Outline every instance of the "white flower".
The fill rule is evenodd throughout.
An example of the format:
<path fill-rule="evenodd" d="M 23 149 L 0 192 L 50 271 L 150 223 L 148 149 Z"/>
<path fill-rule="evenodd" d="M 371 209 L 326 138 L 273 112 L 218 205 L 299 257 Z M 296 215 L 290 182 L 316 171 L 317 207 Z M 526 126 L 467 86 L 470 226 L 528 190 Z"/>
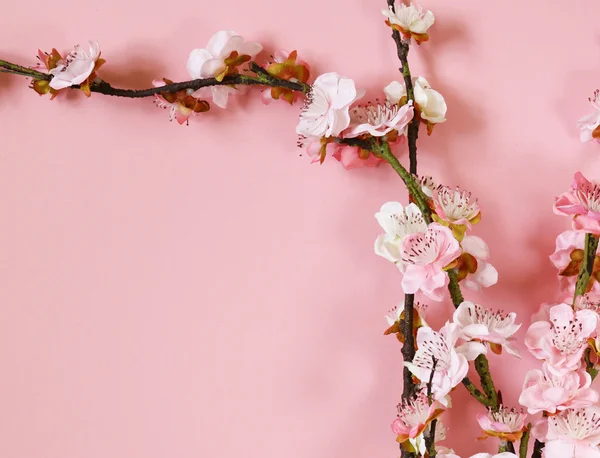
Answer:
<path fill-rule="evenodd" d="M 401 107 L 397 104 L 391 104 L 387 102 L 384 104 L 368 104 L 365 106 L 358 106 L 352 109 L 350 113 L 351 121 L 350 131 L 344 136 L 349 137 L 356 137 L 360 135 L 367 134 L 376 137 L 380 137 L 384 136 L 393 130 L 397 130 L 399 134 L 403 134 L 413 117 L 414 113 L 413 107 L 411 102 Z"/>
<path fill-rule="evenodd" d="M 464 278 L 463 283 L 468 288 L 480 292 L 482 287 L 489 287 L 497 283 L 498 279 L 498 273 L 494 266 L 487 261 L 489 257 L 489 249 L 487 244 L 480 237 L 469 235 L 465 235 L 461 243 L 463 252 L 468 254 L 475 258 L 477 265 L 475 272 L 469 274 Z"/>
<path fill-rule="evenodd" d="M 464 301 L 455 311 L 453 317 L 453 321 L 461 327 L 461 336 L 467 340 L 477 340 L 490 343 L 493 351 L 499 353 L 503 347 L 511 354 L 520 358 L 519 351 L 512 345 L 515 340 L 513 336 L 520 328 L 522 324 L 515 324 L 516 314 L 513 312 L 506 315 L 501 312 L 493 312 L 469 301 Z"/>
<path fill-rule="evenodd" d="M 357 98 L 358 94 L 353 80 L 334 73 L 326 73 L 318 77 L 313 84 L 309 95 L 309 99 L 300 116 L 300 121 L 296 129 L 297 133 L 305 137 L 329 137 L 338 135 L 350 125 L 349 107 Z"/>
<path fill-rule="evenodd" d="M 581 118 L 578 122 L 578 126 L 580 130 L 580 140 L 583 142 L 588 142 L 593 140 L 600 143 L 600 91 L 596 90 L 594 93 L 594 97 L 589 99 L 594 109 L 594 112 Z"/>
<path fill-rule="evenodd" d="M 394 104 L 398 104 L 402 98 L 407 97 L 406 87 L 404 83 L 405 82 L 393 81 L 384 88 L 384 92 L 388 101 Z"/>
<path fill-rule="evenodd" d="M 427 225 L 419 208 L 412 202 L 404 208 L 399 202 L 388 202 L 381 207 L 380 211 L 375 214 L 376 219 L 385 232 L 376 239 L 374 248 L 376 254 L 385 258 L 391 262 L 398 263 L 401 261 L 401 244 L 403 239 L 408 235 L 427 231 Z"/>
<path fill-rule="evenodd" d="M 428 327 L 419 328 L 417 335 L 417 349 L 413 361 L 404 363 L 407 368 L 425 385 L 432 379 L 432 393 L 435 400 L 439 400 L 442 404 L 447 405 L 447 396 L 453 388 L 457 386 L 468 373 L 468 361 L 474 359 L 481 354 L 487 353 L 484 345 L 478 342 L 468 342 L 456 347 L 461 330 L 459 325 L 452 323 L 448 323 L 438 332 Z M 435 369 L 433 379 L 431 375 L 435 360 Z"/>
<path fill-rule="evenodd" d="M 78 45 L 75 46 L 73 51 L 62 61 L 59 61 L 58 65 L 49 71 L 53 77 L 49 84 L 51 88 L 58 90 L 83 83 L 92 73 L 100 56 L 100 47 L 98 41 L 90 41 L 85 49 Z"/>
<path fill-rule="evenodd" d="M 430 129 L 432 125 L 446 121 L 447 106 L 443 96 L 438 92 L 432 89 L 426 79 L 422 77 L 415 77 L 413 81 L 414 98 L 415 104 L 419 111 L 421 119 L 425 121 Z M 408 97 L 404 82 L 394 81 L 384 88 L 384 92 L 387 98 L 390 103 L 400 103 L 404 97 Z"/>
<path fill-rule="evenodd" d="M 393 28 L 399 31 L 405 36 L 412 36 L 419 43 L 423 42 L 428 40 L 427 31 L 431 25 L 435 22 L 435 17 L 431 11 L 423 12 L 420 6 L 397 4 L 395 9 L 391 6 L 387 9 L 382 10 L 382 14 L 387 18 L 386 23 Z"/>
<path fill-rule="evenodd" d="M 255 42 L 247 42 L 233 31 L 218 31 L 209 41 L 206 48 L 195 49 L 190 53 L 187 63 L 187 68 L 191 77 L 196 79 L 213 77 L 220 81 L 228 74 L 235 72 L 237 67 L 252 59 L 262 51 L 262 46 Z M 237 90 L 228 86 L 213 86 L 197 90 L 195 96 L 204 97 L 211 94 L 215 105 L 226 109 L 229 94 Z"/>
<path fill-rule="evenodd" d="M 432 89 L 426 79 L 422 77 L 419 77 L 413 82 L 414 86 L 414 92 L 415 104 L 419 107 L 421 118 L 425 120 L 430 124 L 438 124 L 446 121 L 447 106 L 443 96 L 438 92 Z"/>

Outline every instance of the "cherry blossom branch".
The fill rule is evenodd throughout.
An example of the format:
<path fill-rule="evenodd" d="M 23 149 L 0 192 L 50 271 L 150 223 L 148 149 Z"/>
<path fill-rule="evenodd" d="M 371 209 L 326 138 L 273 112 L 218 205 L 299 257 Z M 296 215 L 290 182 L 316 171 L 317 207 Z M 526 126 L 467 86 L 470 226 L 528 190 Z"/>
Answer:
<path fill-rule="evenodd" d="M 498 410 L 499 406 L 498 399 L 498 395 L 490 372 L 489 367 L 488 361 L 485 355 L 481 354 L 475 360 L 475 369 L 479 375 L 482 387 L 484 392 L 488 399 L 490 409 L 491 408 L 494 410 Z"/>
<path fill-rule="evenodd" d="M 469 393 L 478 401 L 483 405 L 487 407 L 490 407 L 489 403 L 489 399 L 472 383 L 468 377 L 466 377 L 461 381 Z"/>
<path fill-rule="evenodd" d="M 599 239 L 592 234 L 586 232 L 583 260 L 577 280 L 574 297 L 574 301 L 580 296 L 585 294 L 593 271 L 594 263 L 598 246 Z"/>
<path fill-rule="evenodd" d="M 519 458 L 527 458 L 528 446 L 530 435 L 531 423 L 529 423 L 520 441 L 519 450 Z"/>
<path fill-rule="evenodd" d="M 308 93 L 311 86 L 305 83 L 285 80 L 271 75 L 254 62 L 250 63 L 250 68 L 257 76 L 241 74 L 227 75 L 220 81 L 215 78 L 198 79 L 169 84 L 159 87 L 138 90 L 115 88 L 105 81 L 97 79 L 90 84 L 90 91 L 104 95 L 131 98 L 143 98 L 166 92 L 173 93 L 184 90 L 197 90 L 204 87 L 217 86 L 246 85 L 259 85 L 273 87 L 279 87 L 303 93 Z M 9 73 L 33 78 L 39 80 L 51 81 L 52 75 L 40 72 L 5 61 L 0 60 L 0 68 Z M 71 89 L 80 89 L 79 85 L 73 85 Z"/>
<path fill-rule="evenodd" d="M 430 423 L 428 434 L 425 434 L 425 442 L 426 448 L 428 453 L 431 458 L 435 457 L 437 453 L 435 447 L 435 438 L 437 422 L 437 418 Z M 432 365 L 431 372 L 429 380 L 427 384 L 427 396 L 429 405 L 433 404 L 432 403 L 432 396 L 433 380 L 438 360 L 432 356 Z"/>

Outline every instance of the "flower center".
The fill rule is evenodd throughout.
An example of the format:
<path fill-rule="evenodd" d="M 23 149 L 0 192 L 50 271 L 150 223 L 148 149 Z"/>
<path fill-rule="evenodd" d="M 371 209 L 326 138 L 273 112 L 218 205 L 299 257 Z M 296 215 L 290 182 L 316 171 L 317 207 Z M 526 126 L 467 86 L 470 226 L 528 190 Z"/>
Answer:
<path fill-rule="evenodd" d="M 552 329 L 553 333 L 552 340 L 553 345 L 563 354 L 570 354 L 575 352 L 580 349 L 583 344 L 587 341 L 581 337 L 582 329 L 582 325 L 576 317 L 566 322 L 560 324 L 556 318 L 552 322 Z"/>
<path fill-rule="evenodd" d="M 549 424 L 551 428 L 555 429 L 560 433 L 572 438 L 580 440 L 597 433 L 600 429 L 600 417 L 596 412 L 585 409 L 570 409 L 558 416 L 549 417 Z"/>
<path fill-rule="evenodd" d="M 453 220 L 465 219 L 469 220 L 476 216 L 479 211 L 479 207 L 476 201 L 471 204 L 471 193 L 457 189 L 451 189 L 445 186 L 438 189 L 437 201 L 442 208 L 448 219 Z"/>

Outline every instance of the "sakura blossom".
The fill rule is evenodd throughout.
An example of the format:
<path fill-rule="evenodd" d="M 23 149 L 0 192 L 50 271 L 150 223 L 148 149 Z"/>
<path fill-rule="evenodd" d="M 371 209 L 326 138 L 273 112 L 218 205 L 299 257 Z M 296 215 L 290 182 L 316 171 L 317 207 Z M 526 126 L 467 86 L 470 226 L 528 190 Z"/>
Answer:
<path fill-rule="evenodd" d="M 593 95 L 593 98 L 588 98 L 594 109 L 592 113 L 581 118 L 578 122 L 578 126 L 580 130 L 580 140 L 583 142 L 595 141 L 600 143 L 600 91 L 596 90 Z"/>
<path fill-rule="evenodd" d="M 559 411 L 587 407 L 599 401 L 599 394 L 591 388 L 592 380 L 591 376 L 583 369 L 576 371 L 568 372 L 560 377 L 549 370 L 547 363 L 543 363 L 542 370 L 532 370 L 527 373 L 520 398 L 519 403 L 527 408 L 530 414 L 535 414 L 544 411 L 553 414 Z"/>
<path fill-rule="evenodd" d="M 494 312 L 470 301 L 464 301 L 455 311 L 453 317 L 453 321 L 461 327 L 461 337 L 469 341 L 476 340 L 488 343 L 494 353 L 501 353 L 502 349 L 506 349 L 509 354 L 520 357 L 520 355 L 514 344 L 515 340 L 514 335 L 520 328 L 522 324 L 515 324 L 516 313 L 512 312 L 508 314 L 498 311 Z"/>
<path fill-rule="evenodd" d="M 427 225 L 420 210 L 414 203 L 410 203 L 405 207 L 398 202 L 388 202 L 381 206 L 380 211 L 375 214 L 375 218 L 385 232 L 376 239 L 374 248 L 376 254 L 383 257 L 391 262 L 398 264 L 402 271 L 404 265 L 401 261 L 402 253 L 402 241 L 409 235 L 419 233 L 425 233 L 427 230 Z"/>
<path fill-rule="evenodd" d="M 105 62 L 100 57 L 101 53 L 98 41 L 89 41 L 87 46 L 76 45 L 66 58 L 57 62 L 55 67 L 48 71 L 53 77 L 49 84 L 50 88 L 57 90 L 84 83 L 100 65 Z"/>
<path fill-rule="evenodd" d="M 445 271 L 461 254 L 461 249 L 459 244 L 452 234 L 450 229 L 437 223 L 432 223 L 427 227 L 427 231 L 408 235 L 403 239 L 400 249 L 400 260 L 404 263 L 403 270 L 402 287 L 405 293 L 412 294 L 420 291 L 432 299 L 439 301 L 443 298 L 444 288 L 448 283 L 448 277 Z"/>
<path fill-rule="evenodd" d="M 434 125 L 446 121 L 447 106 L 444 97 L 436 90 L 432 89 L 428 82 L 425 78 L 419 76 L 413 79 L 413 86 L 415 107 L 420 118 L 428 126 L 428 133 L 431 133 Z M 402 105 L 407 99 L 407 94 L 406 87 L 404 82 L 394 81 L 384 88 L 384 92 L 389 102 Z"/>
<path fill-rule="evenodd" d="M 597 407 L 587 407 L 579 409 L 569 409 L 562 412 L 557 415 L 548 417 L 548 428 L 544 450 L 544 458 L 600 458 L 600 451 L 597 444 L 600 443 L 600 409 Z"/>
<path fill-rule="evenodd" d="M 598 319 L 596 313 L 590 310 L 580 310 L 576 312 L 567 304 L 559 304 L 552 307 L 549 311 L 549 321 L 537 321 L 530 325 L 525 338 L 525 344 L 534 357 L 547 361 L 549 372 L 561 377 L 569 372 L 579 370 L 583 353 L 587 346 L 587 340 L 595 333 Z"/>
<path fill-rule="evenodd" d="M 488 414 L 477 414 L 476 418 L 484 433 L 484 437 L 495 437 L 513 442 L 521 438 L 525 424 L 525 414 L 521 411 L 511 408 L 500 406 L 499 411 L 488 410 Z"/>
<path fill-rule="evenodd" d="M 300 135 L 306 137 L 326 137 L 337 136 L 350 125 L 350 116 L 349 111 L 350 105 L 359 97 L 353 80 L 341 76 L 336 73 L 327 73 L 317 77 L 308 96 L 308 101 L 301 114 L 299 123 L 295 131 Z"/>
<path fill-rule="evenodd" d="M 193 79 L 214 78 L 218 81 L 222 81 L 225 76 L 237 74 L 240 66 L 254 59 L 262 50 L 262 45 L 256 42 L 246 42 L 244 38 L 233 31 L 223 30 L 212 36 L 205 48 L 198 48 L 191 51 L 187 63 L 187 71 Z M 207 87 L 199 89 L 194 95 L 198 97 L 205 97 L 212 96 L 213 103 L 221 108 L 226 108 L 229 95 L 236 92 L 235 88 L 224 85 Z"/>
<path fill-rule="evenodd" d="M 345 136 L 351 138 L 366 134 L 376 137 L 382 137 L 394 130 L 400 134 L 404 133 L 414 114 L 412 101 L 405 105 L 401 106 L 387 102 L 383 103 L 369 104 L 355 107 L 350 110 L 350 115 L 351 121 L 349 129 Z"/>
<path fill-rule="evenodd" d="M 297 58 L 297 51 L 288 52 L 282 49 L 275 52 L 272 57 L 273 61 L 265 66 L 266 71 L 272 75 L 285 80 L 293 82 L 304 82 L 308 81 L 310 70 L 309 65 Z M 292 90 L 278 87 L 264 89 L 261 94 L 261 99 L 263 103 L 268 104 L 275 100 L 284 100 L 291 104 L 298 98 L 298 93 Z"/>
<path fill-rule="evenodd" d="M 395 8 L 391 6 L 387 9 L 382 10 L 382 14 L 386 17 L 386 24 L 398 31 L 406 38 L 412 37 L 419 44 L 428 40 L 427 30 L 435 23 L 435 17 L 431 11 L 424 12 L 420 6 L 415 6 L 411 4 L 407 6 L 401 3 L 396 3 Z"/>
<path fill-rule="evenodd" d="M 405 401 L 398 406 L 398 415 L 391 426 L 393 433 L 397 435 L 397 442 L 404 444 L 407 442 L 423 456 L 426 450 L 423 434 L 433 420 L 437 419 L 446 409 L 439 401 L 434 401 L 429 405 L 428 398 L 425 390 L 421 390 L 413 400 Z"/>
<path fill-rule="evenodd" d="M 453 323 L 448 323 L 438 332 L 428 327 L 420 327 L 417 333 L 417 349 L 413 361 L 404 363 L 411 373 L 424 384 L 432 380 L 432 397 L 447 406 L 448 402 L 447 396 L 453 388 L 459 384 L 468 372 L 468 361 L 473 360 L 481 354 L 487 353 L 484 345 L 478 342 L 468 342 L 457 345 L 461 331 L 460 326 Z"/>
<path fill-rule="evenodd" d="M 573 230 L 588 232 L 596 235 L 600 235 L 600 185 L 589 181 L 578 171 L 574 177 L 570 190 L 557 198 L 554 205 L 554 213 L 562 215 L 573 216 Z"/>
<path fill-rule="evenodd" d="M 155 94 L 155 104 L 159 107 L 169 111 L 169 116 L 171 121 L 176 120 L 180 125 L 188 122 L 190 117 L 209 110 L 209 104 L 202 100 L 197 99 L 191 95 L 188 91 L 180 91 L 176 93 L 163 93 Z M 152 81 L 155 87 L 162 87 L 168 84 L 172 84 L 172 81 L 165 79 Z"/>
<path fill-rule="evenodd" d="M 424 194 L 430 199 L 433 199 L 433 194 L 437 186 L 434 180 L 431 176 L 422 176 L 418 177 L 418 181 Z"/>
<path fill-rule="evenodd" d="M 451 227 L 455 236 L 461 242 L 467 228 L 471 228 L 471 224 L 479 222 L 481 215 L 479 204 L 476 199 L 472 199 L 471 193 L 459 189 L 446 186 L 440 186 L 433 192 L 433 200 L 435 212 L 433 218 L 438 222 Z"/>
<path fill-rule="evenodd" d="M 458 279 L 468 288 L 477 291 L 492 286 L 498 282 L 498 273 L 494 266 L 488 261 L 490 255 L 487 243 L 479 237 L 470 235 L 465 235 L 461 242 L 462 254 L 458 261 L 457 270 L 458 268 Z"/>
<path fill-rule="evenodd" d="M 435 124 L 442 123 L 446 121 L 447 106 L 444 97 L 437 91 L 431 88 L 431 87 L 426 79 L 418 76 L 414 82 L 414 93 L 415 103 L 420 110 L 421 119 L 425 121 L 428 127 L 428 133 L 430 133 Z"/>
<path fill-rule="evenodd" d="M 497 454 L 493 455 L 488 453 L 479 453 L 472 456 L 469 458 L 519 458 L 514 453 L 508 452 L 504 452 Z"/>

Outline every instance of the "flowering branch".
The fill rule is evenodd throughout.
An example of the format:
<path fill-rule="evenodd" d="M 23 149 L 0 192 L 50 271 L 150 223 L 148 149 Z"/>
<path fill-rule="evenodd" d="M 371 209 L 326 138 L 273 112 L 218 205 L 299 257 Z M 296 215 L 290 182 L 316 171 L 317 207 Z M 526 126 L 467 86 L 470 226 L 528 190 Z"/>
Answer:
<path fill-rule="evenodd" d="M 162 86 L 139 90 L 114 88 L 109 83 L 98 78 L 91 82 L 89 89 L 92 92 L 104 95 L 129 98 L 144 98 L 163 93 L 174 93 L 187 90 L 195 91 L 201 88 L 214 86 L 257 85 L 287 89 L 303 93 L 309 93 L 310 85 L 302 82 L 285 80 L 272 75 L 267 72 L 255 62 L 251 62 L 250 68 L 257 76 L 240 74 L 226 75 L 220 81 L 216 78 L 202 78 L 164 85 Z M 0 67 L 9 73 L 33 78 L 37 80 L 49 81 L 53 80 L 53 75 L 34 70 L 5 61 L 0 60 Z M 81 85 L 71 85 L 71 89 L 80 89 Z"/>

